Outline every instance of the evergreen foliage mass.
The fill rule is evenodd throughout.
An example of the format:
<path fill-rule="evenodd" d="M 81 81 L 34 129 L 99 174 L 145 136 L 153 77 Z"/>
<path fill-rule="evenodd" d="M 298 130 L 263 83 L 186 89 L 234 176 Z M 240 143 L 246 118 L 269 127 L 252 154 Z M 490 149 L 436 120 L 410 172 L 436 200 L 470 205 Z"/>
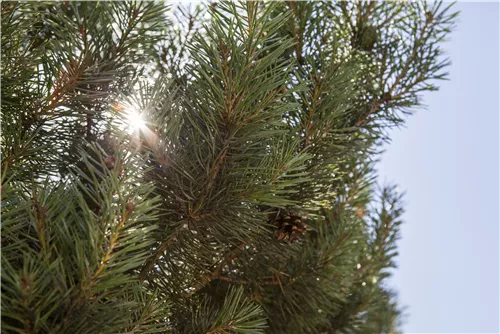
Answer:
<path fill-rule="evenodd" d="M 405 116 L 421 104 L 420 93 L 437 89 L 436 81 L 448 78 L 442 46 L 457 18 L 450 5 L 439 2 L 386 2 L 358 1 L 173 3 L 151 2 L 32 2 L 2 1 L 1 6 L 1 281 L 2 333 L 394 333 L 400 328 L 403 312 L 386 281 L 394 265 L 402 213 L 401 194 L 394 185 L 377 186 L 374 164 L 391 127 L 403 125 Z"/>

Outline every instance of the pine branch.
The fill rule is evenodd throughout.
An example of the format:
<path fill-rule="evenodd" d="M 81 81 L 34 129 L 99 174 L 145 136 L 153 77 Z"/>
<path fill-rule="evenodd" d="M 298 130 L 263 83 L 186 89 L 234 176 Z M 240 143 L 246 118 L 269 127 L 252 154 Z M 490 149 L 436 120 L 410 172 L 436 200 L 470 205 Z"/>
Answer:
<path fill-rule="evenodd" d="M 177 241 L 178 236 L 181 232 L 181 228 L 176 229 L 169 237 L 161 242 L 159 246 L 155 251 L 153 255 L 147 260 L 145 264 L 141 270 L 139 277 L 141 281 L 146 280 L 147 274 L 151 271 L 158 260 L 168 249 L 173 243 Z"/>
<path fill-rule="evenodd" d="M 34 333 L 221 333 L 384 333 L 396 330 L 401 315 L 395 294 L 384 288 L 394 261 L 402 211 L 397 193 L 389 186 L 374 199 L 374 164 L 380 151 L 378 144 L 387 138 L 386 129 L 404 121 L 402 116 L 418 105 L 419 92 L 438 89 L 431 80 L 446 78 L 447 60 L 440 61 L 442 42 L 452 28 L 456 15 L 440 4 L 366 2 L 324 2 L 284 3 L 228 2 L 173 6 L 172 22 L 165 17 L 166 4 L 153 2 L 124 2 L 2 3 L 2 180 L 2 326 L 6 331 Z M 137 124 L 130 124 L 128 117 L 137 116 Z"/>
<path fill-rule="evenodd" d="M 192 290 L 188 293 L 191 295 L 195 293 L 212 281 L 218 279 L 228 279 L 221 276 L 225 266 L 235 259 L 242 250 L 247 243 L 243 242 L 236 247 L 230 251 L 228 255 L 226 255 L 220 263 L 210 273 L 199 280 L 200 282 L 198 285 L 194 286 Z"/>

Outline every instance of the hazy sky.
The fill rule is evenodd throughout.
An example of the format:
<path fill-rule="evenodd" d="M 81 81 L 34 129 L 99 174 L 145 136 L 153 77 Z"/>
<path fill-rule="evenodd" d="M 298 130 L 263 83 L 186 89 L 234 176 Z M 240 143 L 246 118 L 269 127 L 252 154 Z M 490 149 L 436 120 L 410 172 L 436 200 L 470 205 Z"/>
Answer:
<path fill-rule="evenodd" d="M 455 6 L 462 14 L 446 48 L 452 61 L 450 81 L 440 83 L 440 91 L 423 95 L 427 110 L 419 110 L 409 118 L 405 129 L 392 131 L 393 142 L 388 146 L 379 166 L 381 180 L 397 182 L 407 192 L 405 221 L 400 242 L 399 268 L 396 272 L 393 281 L 402 304 L 408 306 L 408 317 L 404 333 L 499 333 L 499 3 L 462 2 Z"/>

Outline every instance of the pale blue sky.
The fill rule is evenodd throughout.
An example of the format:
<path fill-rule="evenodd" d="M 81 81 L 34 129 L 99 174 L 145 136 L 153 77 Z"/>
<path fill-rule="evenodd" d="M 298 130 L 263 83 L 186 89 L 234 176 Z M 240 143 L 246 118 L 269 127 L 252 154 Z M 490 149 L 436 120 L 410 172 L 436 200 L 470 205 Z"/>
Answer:
<path fill-rule="evenodd" d="M 451 36 L 451 42 L 445 45 L 452 62 L 450 81 L 440 83 L 441 90 L 423 95 L 427 110 L 419 110 L 409 118 L 405 128 L 392 131 L 392 143 L 388 145 L 379 165 L 381 181 L 397 182 L 403 190 L 407 190 L 405 223 L 402 227 L 402 239 L 399 243 L 400 255 L 397 261 L 399 266 L 392 281 L 398 291 L 401 304 L 408 306 L 408 319 L 403 329 L 405 333 L 499 333 L 499 3 L 462 2 L 455 6 L 461 13 L 457 27 Z"/>

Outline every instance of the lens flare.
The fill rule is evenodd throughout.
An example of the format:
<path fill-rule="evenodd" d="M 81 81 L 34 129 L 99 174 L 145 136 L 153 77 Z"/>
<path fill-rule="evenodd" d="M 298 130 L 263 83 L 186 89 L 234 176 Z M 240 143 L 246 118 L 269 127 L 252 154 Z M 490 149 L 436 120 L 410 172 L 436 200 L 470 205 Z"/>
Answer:
<path fill-rule="evenodd" d="M 138 110 L 134 108 L 130 108 L 124 112 L 126 112 L 126 114 L 127 130 L 131 133 L 133 133 L 146 129 L 146 124 L 143 117 L 143 114 L 138 111 Z"/>

